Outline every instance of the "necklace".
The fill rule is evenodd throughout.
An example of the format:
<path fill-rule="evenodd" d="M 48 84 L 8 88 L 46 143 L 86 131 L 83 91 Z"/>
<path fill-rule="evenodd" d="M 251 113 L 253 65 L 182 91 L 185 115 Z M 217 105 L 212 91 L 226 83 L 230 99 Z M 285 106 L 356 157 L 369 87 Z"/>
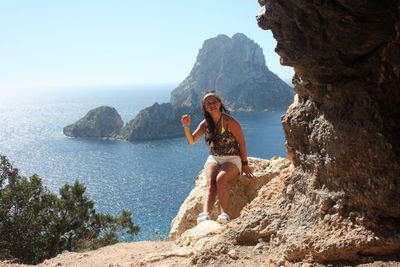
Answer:
<path fill-rule="evenodd" d="M 222 118 L 223 115 L 221 114 L 217 122 L 215 123 L 214 121 L 215 126 L 215 130 L 217 131 L 220 125 Z"/>

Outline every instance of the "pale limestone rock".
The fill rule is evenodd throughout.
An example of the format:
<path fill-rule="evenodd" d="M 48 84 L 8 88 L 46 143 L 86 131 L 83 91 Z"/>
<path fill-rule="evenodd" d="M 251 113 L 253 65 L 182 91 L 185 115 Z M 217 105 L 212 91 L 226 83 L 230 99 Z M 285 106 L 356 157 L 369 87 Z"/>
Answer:
<path fill-rule="evenodd" d="M 194 254 L 193 250 L 192 250 L 188 247 L 173 247 L 171 251 L 164 252 L 158 253 L 150 253 L 140 260 L 129 265 L 132 266 L 148 266 L 152 264 L 156 263 L 157 266 L 167 266 L 161 262 L 164 260 L 168 258 L 175 257 L 188 258 Z M 171 265 L 174 266 L 176 265 Z"/>
<path fill-rule="evenodd" d="M 227 253 L 229 257 L 231 257 L 233 259 L 238 259 L 239 257 L 238 252 L 235 250 L 233 249 L 231 250 Z"/>
<path fill-rule="evenodd" d="M 193 247 L 196 242 L 201 239 L 205 238 L 205 237 L 213 235 L 218 232 L 218 231 L 222 226 L 222 225 L 215 221 L 211 220 L 207 220 L 200 223 L 193 228 L 190 229 L 183 233 L 180 238 L 176 242 L 177 245 L 189 246 L 190 245 Z"/>
<path fill-rule="evenodd" d="M 284 169 L 290 165 L 290 161 L 284 158 L 276 157 L 270 160 L 255 158 L 249 158 L 249 163 L 253 170 L 255 176 L 254 180 L 245 176 L 240 176 L 231 183 L 230 196 L 230 203 L 229 214 L 233 220 L 238 217 L 244 206 L 252 201 L 257 195 L 260 188 L 267 183 L 274 177 L 278 175 Z M 171 231 L 169 237 L 170 240 L 174 240 L 187 230 L 195 226 L 198 214 L 202 211 L 203 203 L 203 197 L 206 191 L 206 182 L 204 170 L 203 169 L 196 178 L 196 184 L 191 192 L 182 205 L 177 215 L 173 220 L 171 224 Z M 216 219 L 216 218 L 220 212 L 218 201 L 210 214 L 212 219 Z"/>

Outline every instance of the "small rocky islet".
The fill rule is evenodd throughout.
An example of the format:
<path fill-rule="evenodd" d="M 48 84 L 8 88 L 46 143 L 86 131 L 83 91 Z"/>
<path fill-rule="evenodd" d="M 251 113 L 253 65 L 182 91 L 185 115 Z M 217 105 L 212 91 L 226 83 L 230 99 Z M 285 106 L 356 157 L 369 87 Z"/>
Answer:
<path fill-rule="evenodd" d="M 95 137 L 100 138 L 113 136 L 113 134 L 121 129 L 124 125 L 121 117 L 115 108 L 107 106 L 101 106 L 91 110 L 82 118 L 73 124 L 68 126 L 64 127 L 63 131 L 65 135 L 69 136 L 80 137 Z"/>

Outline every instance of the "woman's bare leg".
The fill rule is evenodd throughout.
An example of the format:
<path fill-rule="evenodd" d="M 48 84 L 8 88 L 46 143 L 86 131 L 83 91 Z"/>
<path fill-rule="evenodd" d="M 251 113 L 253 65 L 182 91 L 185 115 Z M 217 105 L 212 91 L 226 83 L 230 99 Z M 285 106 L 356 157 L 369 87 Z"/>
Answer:
<path fill-rule="evenodd" d="M 203 210 L 203 212 L 207 212 L 210 213 L 215 202 L 217 193 L 217 185 L 216 181 L 218 173 L 220 167 L 218 164 L 210 163 L 205 165 L 205 170 L 207 182 L 207 189 L 204 201 Z"/>
<path fill-rule="evenodd" d="M 229 203 L 229 182 L 235 178 L 239 175 L 239 170 L 235 164 L 231 163 L 224 163 L 221 167 L 216 178 L 217 190 L 217 194 L 221 208 L 222 212 L 228 213 Z"/>

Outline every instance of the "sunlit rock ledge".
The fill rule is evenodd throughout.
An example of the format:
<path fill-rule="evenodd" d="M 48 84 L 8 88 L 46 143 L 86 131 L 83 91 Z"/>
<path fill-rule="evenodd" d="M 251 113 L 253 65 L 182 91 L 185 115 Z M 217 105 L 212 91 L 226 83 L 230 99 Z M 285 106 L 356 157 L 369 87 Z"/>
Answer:
<path fill-rule="evenodd" d="M 288 169 L 291 165 L 289 160 L 281 157 L 275 157 L 270 160 L 250 157 L 249 159 L 249 163 L 253 170 L 255 178 L 249 178 L 246 176 L 240 176 L 230 183 L 230 198 L 229 213 L 232 219 L 237 218 L 240 214 L 241 210 L 256 197 L 260 188 L 267 184 L 271 179 L 279 175 L 284 170 Z M 206 191 L 206 182 L 205 171 L 203 170 L 196 176 L 195 180 L 196 184 L 180 208 L 178 213 L 171 223 L 171 229 L 169 237 L 170 240 L 174 240 L 187 230 L 196 226 L 197 215 L 202 212 L 203 204 L 203 197 Z M 211 213 L 211 218 L 215 220 L 220 213 L 220 209 L 217 201 Z"/>

